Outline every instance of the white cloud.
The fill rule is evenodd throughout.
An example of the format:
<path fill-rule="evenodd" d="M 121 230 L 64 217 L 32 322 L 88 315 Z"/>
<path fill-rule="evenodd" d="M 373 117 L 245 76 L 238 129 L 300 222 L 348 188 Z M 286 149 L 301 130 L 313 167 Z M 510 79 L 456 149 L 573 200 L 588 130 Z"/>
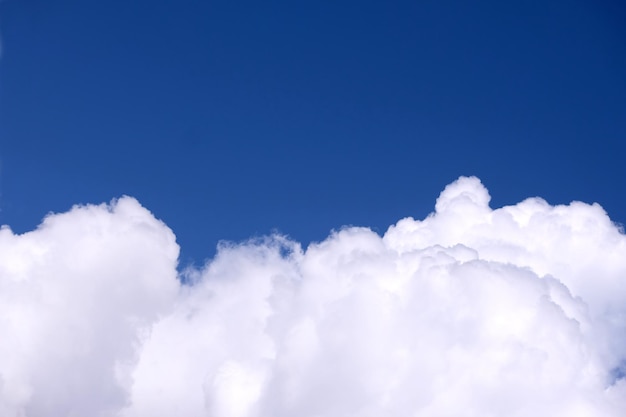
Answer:
<path fill-rule="evenodd" d="M 133 199 L 124 198 L 109 206 L 78 207 L 65 214 L 48 216 L 36 231 L 16 236 L 7 228 L 0 229 L 0 415 L 50 416 L 87 416 L 110 415 L 126 403 L 131 380 L 130 375 L 137 353 L 135 349 L 142 330 L 170 308 L 177 294 L 176 267 L 178 249 L 172 232 Z"/>
<path fill-rule="evenodd" d="M 279 236 L 221 247 L 215 259 L 201 270 L 185 271 L 196 284 L 181 287 L 176 279 L 177 248 L 172 232 L 130 197 L 108 205 L 78 207 L 65 214 L 49 216 L 37 230 L 17 237 L 7 227 L 0 232 L 0 415 L 14 416 L 235 416 L 489 416 L 623 416 L 626 411 L 626 366 L 626 238 L 598 205 L 552 206 L 537 198 L 492 211 L 489 194 L 477 178 L 462 178 L 447 187 L 436 202 L 436 211 L 424 220 L 402 219 L 381 237 L 367 228 L 346 228 L 303 250 L 299 244 Z"/>

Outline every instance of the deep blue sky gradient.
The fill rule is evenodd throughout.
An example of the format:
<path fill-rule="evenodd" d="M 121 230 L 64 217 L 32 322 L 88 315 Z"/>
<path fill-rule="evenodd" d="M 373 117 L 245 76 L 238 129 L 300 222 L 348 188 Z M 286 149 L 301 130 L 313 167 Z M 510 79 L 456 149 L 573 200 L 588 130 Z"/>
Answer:
<path fill-rule="evenodd" d="M 182 247 L 182 265 L 210 257 L 219 239 L 238 240 L 279 230 L 305 243 L 324 238 L 331 229 L 347 224 L 370 226 L 380 232 L 403 216 L 423 217 L 432 210 L 439 191 L 460 175 L 479 175 L 493 196 L 492 207 L 513 203 L 538 194 L 554 204 L 577 200 L 601 203 L 615 221 L 626 223 L 626 169 L 624 165 L 626 125 L 626 8 L 619 1 L 314 1 L 7 0 L 0 3 L 0 30 L 3 45 L 0 66 L 0 222 L 21 233 L 33 228 L 48 211 L 64 211 L 76 203 L 99 203 L 124 194 L 134 196 L 174 230 Z"/>

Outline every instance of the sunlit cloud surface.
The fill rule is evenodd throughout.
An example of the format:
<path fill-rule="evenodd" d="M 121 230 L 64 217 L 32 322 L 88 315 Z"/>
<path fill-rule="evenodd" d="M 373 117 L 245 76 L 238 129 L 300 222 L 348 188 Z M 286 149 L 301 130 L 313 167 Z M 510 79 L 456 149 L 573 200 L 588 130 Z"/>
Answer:
<path fill-rule="evenodd" d="M 36 230 L 17 236 L 6 226 L 0 230 L 0 416 L 91 416 L 148 417 L 159 416 L 279 417 L 296 416 L 624 416 L 626 407 L 626 237 L 599 205 L 578 202 L 556 207 L 537 197 L 496 210 L 489 207 L 490 195 L 476 177 L 461 177 L 442 191 L 433 213 L 423 220 L 402 219 L 381 236 L 366 228 L 347 227 L 306 248 L 281 235 L 236 244 L 222 243 L 215 258 L 202 268 L 177 271 L 178 246 L 173 232 L 134 199 L 126 196 L 107 205 L 78 206 L 66 213 L 49 215 Z"/>

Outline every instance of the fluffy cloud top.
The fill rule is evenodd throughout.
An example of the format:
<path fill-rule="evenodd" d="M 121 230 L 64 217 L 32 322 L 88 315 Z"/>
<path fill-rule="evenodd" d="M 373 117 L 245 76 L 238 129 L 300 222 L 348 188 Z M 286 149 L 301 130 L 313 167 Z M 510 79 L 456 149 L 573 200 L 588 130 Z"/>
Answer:
<path fill-rule="evenodd" d="M 461 178 L 442 191 L 433 213 L 424 220 L 402 219 L 381 237 L 367 228 L 346 228 L 303 250 L 299 244 L 280 236 L 238 244 L 223 244 L 214 260 L 201 269 L 183 271 L 191 285 L 181 285 L 176 268 L 178 250 L 173 233 L 132 198 L 124 197 L 108 205 L 75 207 L 67 213 L 48 216 L 36 231 L 17 236 L 7 227 L 0 230 L 0 416 L 113 416 L 122 417 L 173 416 L 266 417 L 297 416 L 624 416 L 626 412 L 626 237 L 599 206 L 576 202 L 555 207 L 537 198 L 494 210 L 489 207 L 490 195 L 477 178 Z"/>

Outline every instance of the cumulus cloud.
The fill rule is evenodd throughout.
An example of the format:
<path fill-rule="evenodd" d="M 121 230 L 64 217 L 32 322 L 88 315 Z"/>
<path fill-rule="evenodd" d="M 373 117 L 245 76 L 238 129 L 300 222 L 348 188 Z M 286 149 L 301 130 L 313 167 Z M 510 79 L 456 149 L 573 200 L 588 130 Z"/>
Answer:
<path fill-rule="evenodd" d="M 575 202 L 565 206 L 552 206 L 537 197 L 496 210 L 489 207 L 490 194 L 476 177 L 463 177 L 446 187 L 436 202 L 435 211 L 424 220 L 402 219 L 381 236 L 366 228 L 345 228 L 306 248 L 280 235 L 238 244 L 222 244 L 215 258 L 202 268 L 182 272 L 188 285 L 182 285 L 176 266 L 178 250 L 173 233 L 132 198 L 124 197 L 108 205 L 75 207 L 67 213 L 48 216 L 36 231 L 16 236 L 7 226 L 0 231 L 0 416 L 217 416 L 221 417 L 342 416 L 623 416 L 626 410 L 626 239 L 600 206 Z"/>
<path fill-rule="evenodd" d="M 173 233 L 133 199 L 124 198 L 109 206 L 76 207 L 68 213 L 48 216 L 36 231 L 16 236 L 6 226 L 0 230 L 0 416 L 97 416 L 118 409 L 127 403 L 128 393 L 132 386 L 131 371 L 137 358 L 140 337 L 175 301 L 178 289 L 175 270 L 178 250 Z"/>

